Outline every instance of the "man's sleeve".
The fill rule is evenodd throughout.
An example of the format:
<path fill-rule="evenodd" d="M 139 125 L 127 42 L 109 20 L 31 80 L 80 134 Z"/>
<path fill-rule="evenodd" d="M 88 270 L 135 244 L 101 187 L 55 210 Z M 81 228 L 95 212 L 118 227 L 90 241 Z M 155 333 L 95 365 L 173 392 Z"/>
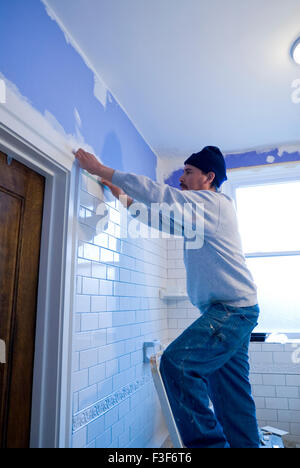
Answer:
<path fill-rule="evenodd" d="M 174 203 L 187 201 L 185 196 L 183 196 L 181 191 L 168 185 L 155 182 L 150 178 L 145 176 L 122 172 L 115 169 L 112 179 L 112 183 L 123 189 L 126 193 L 128 195 L 134 199 L 145 204 L 150 207 L 152 203 L 160 203 L 164 202 L 170 205 Z"/>
<path fill-rule="evenodd" d="M 112 179 L 112 183 L 123 189 L 127 195 L 144 204 L 154 212 L 163 209 L 163 204 L 175 210 L 170 212 L 170 216 L 174 225 L 175 232 L 181 232 L 183 227 L 185 234 L 189 236 L 200 228 L 202 233 L 205 221 L 204 212 L 205 199 L 209 196 L 199 191 L 183 191 L 165 184 L 154 182 L 151 178 L 141 175 L 136 175 L 115 170 Z M 166 213 L 168 210 L 162 210 Z"/>
<path fill-rule="evenodd" d="M 127 210 L 131 216 L 149 227 L 149 228 L 153 228 L 171 235 L 184 236 L 184 226 L 179 231 L 179 226 L 177 226 L 177 231 L 174 225 L 174 221 L 172 216 L 168 216 L 164 215 L 161 211 L 157 213 L 157 211 L 153 210 L 152 213 L 150 208 L 143 203 L 141 207 L 141 202 L 136 203 L 134 200 L 132 204 Z"/>

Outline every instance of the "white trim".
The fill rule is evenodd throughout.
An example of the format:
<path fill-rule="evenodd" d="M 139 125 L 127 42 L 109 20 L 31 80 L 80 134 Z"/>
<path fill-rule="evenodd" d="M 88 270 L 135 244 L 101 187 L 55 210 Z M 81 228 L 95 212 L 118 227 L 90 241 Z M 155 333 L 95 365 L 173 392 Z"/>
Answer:
<path fill-rule="evenodd" d="M 6 127 L 11 132 L 22 137 L 22 140 L 27 142 L 28 146 L 34 149 L 38 149 L 39 153 L 43 153 L 43 157 L 57 165 L 71 171 L 74 161 L 74 157 L 72 153 L 72 149 L 68 136 L 64 135 L 53 128 L 44 116 L 30 105 L 27 101 L 12 90 L 8 83 L 6 91 L 7 95 L 6 104 L 0 104 L 0 121 L 3 127 Z"/>
<path fill-rule="evenodd" d="M 79 199 L 79 172 L 67 140 L 60 133 L 53 129 L 47 120 L 28 103 L 8 88 L 7 105 L 0 105 L 0 149 L 42 175 L 46 178 L 40 261 L 35 354 L 32 403 L 31 434 L 30 446 L 41 448 L 71 447 L 72 401 L 71 392 L 72 362 L 73 302 L 75 290 L 75 260 L 77 215 Z"/>
<path fill-rule="evenodd" d="M 271 252 L 273 251 L 268 251 L 266 252 L 251 252 L 246 254 L 246 257 L 249 258 L 267 257 L 284 256 L 298 256 L 300 255 L 300 251 L 279 251 Z"/>
<path fill-rule="evenodd" d="M 285 163 L 256 166 L 247 167 L 236 169 L 231 169 L 227 170 L 228 181 L 225 182 L 222 187 L 222 192 L 231 196 L 234 195 L 234 192 L 237 186 L 243 186 L 259 184 L 281 182 L 295 180 L 300 180 L 300 162 L 285 162 Z"/>

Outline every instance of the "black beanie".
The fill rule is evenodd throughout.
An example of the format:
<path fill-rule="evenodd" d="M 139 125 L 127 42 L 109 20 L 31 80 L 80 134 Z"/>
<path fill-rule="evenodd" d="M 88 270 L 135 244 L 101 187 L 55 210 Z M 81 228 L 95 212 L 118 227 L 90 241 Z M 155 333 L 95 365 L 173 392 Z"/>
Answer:
<path fill-rule="evenodd" d="M 203 171 L 204 173 L 213 172 L 215 173 L 215 182 L 218 188 L 227 179 L 226 172 L 226 168 L 225 161 L 223 155 L 218 147 L 214 146 L 205 146 L 201 151 L 197 153 L 193 153 L 184 163 L 194 166 Z"/>

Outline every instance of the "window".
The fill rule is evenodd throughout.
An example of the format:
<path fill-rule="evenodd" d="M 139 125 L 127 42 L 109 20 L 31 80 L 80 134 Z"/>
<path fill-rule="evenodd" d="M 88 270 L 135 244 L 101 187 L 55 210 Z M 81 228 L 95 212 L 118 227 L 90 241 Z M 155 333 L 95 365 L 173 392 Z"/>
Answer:
<path fill-rule="evenodd" d="M 286 178 L 283 173 L 278 177 L 274 177 L 274 174 L 266 174 L 261 168 L 261 174 L 255 173 L 252 167 L 249 178 L 246 177 L 246 173 L 244 169 L 242 180 L 238 182 L 238 174 L 236 174 L 234 182 L 231 186 L 231 194 L 235 199 L 240 232 L 247 263 L 258 289 L 258 298 L 261 312 L 259 322 L 255 332 L 300 332 L 300 191 L 300 177 L 293 179 L 298 175 L 291 169 Z"/>

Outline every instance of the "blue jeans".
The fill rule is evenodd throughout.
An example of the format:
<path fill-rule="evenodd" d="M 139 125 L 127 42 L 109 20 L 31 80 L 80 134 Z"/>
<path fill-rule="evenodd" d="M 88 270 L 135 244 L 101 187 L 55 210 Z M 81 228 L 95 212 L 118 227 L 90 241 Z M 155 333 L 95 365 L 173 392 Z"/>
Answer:
<path fill-rule="evenodd" d="M 255 404 L 251 395 L 251 387 L 249 381 L 249 374 L 248 351 L 251 333 L 257 324 L 259 309 L 258 305 L 247 307 L 237 308 L 214 302 L 199 318 L 168 346 L 161 358 L 160 369 L 173 413 L 185 447 L 212 448 L 259 448 L 259 435 L 256 417 Z M 209 407 L 209 397 L 213 404 L 214 412 Z"/>

